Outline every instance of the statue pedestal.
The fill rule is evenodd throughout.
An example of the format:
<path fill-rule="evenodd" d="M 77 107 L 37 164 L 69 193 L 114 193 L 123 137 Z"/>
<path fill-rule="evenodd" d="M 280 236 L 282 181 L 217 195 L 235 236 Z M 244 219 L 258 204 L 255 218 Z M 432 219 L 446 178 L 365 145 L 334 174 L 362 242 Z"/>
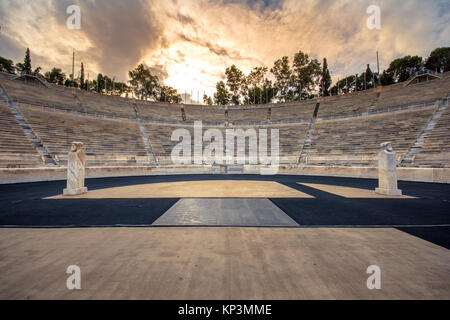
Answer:
<path fill-rule="evenodd" d="M 85 154 L 83 150 L 83 142 L 73 142 L 68 156 L 67 175 L 67 187 L 63 191 L 63 196 L 73 196 L 82 194 L 87 193 L 88 189 L 84 186 L 85 174 Z"/>
<path fill-rule="evenodd" d="M 73 196 L 82 194 L 87 193 L 88 190 L 87 187 L 82 187 L 84 188 L 73 189 L 69 189 L 65 188 L 63 191 L 63 195 L 66 196 Z"/>
<path fill-rule="evenodd" d="M 401 190 L 397 189 L 396 190 L 390 189 L 376 188 L 375 191 L 376 193 L 385 195 L 394 196 L 401 196 L 402 194 Z"/>
<path fill-rule="evenodd" d="M 402 191 L 398 189 L 397 181 L 396 160 L 396 153 L 392 151 L 382 150 L 379 154 L 379 170 L 378 168 L 379 183 L 378 188 L 375 189 L 375 192 L 380 194 L 394 196 L 398 196 L 402 195 Z"/>

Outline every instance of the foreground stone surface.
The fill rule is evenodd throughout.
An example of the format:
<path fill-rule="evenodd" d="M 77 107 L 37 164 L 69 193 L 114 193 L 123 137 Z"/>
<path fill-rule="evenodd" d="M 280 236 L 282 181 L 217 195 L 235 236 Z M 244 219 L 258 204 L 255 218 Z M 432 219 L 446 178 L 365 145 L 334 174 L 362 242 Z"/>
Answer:
<path fill-rule="evenodd" d="M 299 225 L 268 199 L 250 199 L 228 198 L 223 199 L 211 198 L 207 199 L 189 198 L 187 199 L 181 199 L 153 223 L 153 225 L 170 226 L 184 225 L 197 226 L 258 226 L 275 227 L 282 226 L 286 227 Z"/>
<path fill-rule="evenodd" d="M 0 229 L 0 299 L 6 299 L 450 299 L 450 251 L 395 229 L 296 228 L 165 228 L 38 229 Z M 76 264 L 81 268 L 81 291 L 71 291 L 66 288 L 67 266 Z M 381 290 L 367 290 L 367 266 L 376 264 L 381 268 Z"/>

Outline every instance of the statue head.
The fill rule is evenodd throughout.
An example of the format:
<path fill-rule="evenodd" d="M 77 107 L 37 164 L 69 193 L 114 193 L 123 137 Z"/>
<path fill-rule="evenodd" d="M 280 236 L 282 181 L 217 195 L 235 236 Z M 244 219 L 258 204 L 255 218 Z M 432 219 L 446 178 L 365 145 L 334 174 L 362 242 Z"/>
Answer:
<path fill-rule="evenodd" d="M 82 142 L 72 142 L 70 151 L 72 152 L 76 152 L 83 149 L 83 147 L 84 143 Z"/>
<path fill-rule="evenodd" d="M 392 143 L 390 142 L 383 142 L 385 143 L 381 143 L 381 147 L 382 151 L 393 152 L 393 150 Z"/>

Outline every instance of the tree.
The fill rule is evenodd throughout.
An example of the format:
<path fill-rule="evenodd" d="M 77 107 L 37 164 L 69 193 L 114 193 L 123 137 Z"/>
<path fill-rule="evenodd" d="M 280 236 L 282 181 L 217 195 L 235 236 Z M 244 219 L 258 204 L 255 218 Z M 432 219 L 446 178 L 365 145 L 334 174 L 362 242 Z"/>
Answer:
<path fill-rule="evenodd" d="M 115 82 L 114 85 L 114 91 L 119 93 L 119 94 L 121 97 L 123 93 L 125 93 L 127 97 L 130 89 L 128 85 L 126 83 L 122 82 Z"/>
<path fill-rule="evenodd" d="M 161 86 L 159 90 L 159 95 L 157 100 L 160 102 L 177 103 L 181 103 L 182 99 L 180 94 L 178 94 L 177 90 L 169 86 Z"/>
<path fill-rule="evenodd" d="M 329 89 L 331 85 L 331 79 L 330 72 L 328 68 L 327 59 L 325 58 L 324 57 L 323 61 L 321 77 L 320 84 L 320 92 L 322 96 L 329 96 L 330 94 Z"/>
<path fill-rule="evenodd" d="M 103 75 L 103 78 L 105 90 L 105 94 L 108 94 L 109 90 L 113 91 L 113 79 L 112 79 L 106 75 Z"/>
<path fill-rule="evenodd" d="M 6 72 L 12 74 L 16 73 L 15 72 L 15 69 L 13 61 L 5 58 L 4 57 L 0 57 L 0 71 L 2 72 Z"/>
<path fill-rule="evenodd" d="M 18 71 L 30 74 L 32 73 L 31 58 L 29 47 L 28 49 L 27 47 L 23 63 L 17 63 L 16 65 L 16 69 L 17 67 Z"/>
<path fill-rule="evenodd" d="M 416 56 L 411 56 L 409 55 L 402 58 L 395 59 L 390 63 L 389 67 L 386 71 L 387 73 L 391 73 L 397 82 L 401 82 L 405 81 L 414 73 L 419 70 L 422 66 L 422 57 Z"/>
<path fill-rule="evenodd" d="M 352 75 L 338 81 L 330 90 L 331 94 L 336 95 L 339 93 L 348 93 L 355 89 L 354 84 L 355 86 L 355 77 L 356 76 Z"/>
<path fill-rule="evenodd" d="M 381 85 L 383 86 L 390 85 L 395 83 L 394 78 L 392 73 L 387 73 L 384 69 L 383 72 L 380 78 Z"/>
<path fill-rule="evenodd" d="M 220 105 L 228 105 L 230 101 L 230 94 L 226 87 L 224 82 L 223 81 L 219 81 L 216 85 L 216 92 L 214 95 L 214 100 L 215 104 Z"/>
<path fill-rule="evenodd" d="M 54 67 L 50 72 L 46 72 L 44 76 L 47 82 L 54 83 L 54 84 L 63 85 L 66 78 L 66 75 L 62 72 L 63 71 L 59 68 Z"/>
<path fill-rule="evenodd" d="M 275 61 L 273 66 L 270 71 L 275 77 L 275 81 L 274 85 L 277 91 L 277 95 L 281 101 L 291 101 L 293 96 L 293 91 L 291 90 L 292 82 L 292 71 L 289 64 L 289 57 L 285 56 Z"/>
<path fill-rule="evenodd" d="M 258 104 L 262 103 L 263 99 L 263 91 L 264 91 L 263 87 L 267 78 L 265 76 L 268 70 L 268 67 L 255 67 L 249 74 L 246 78 L 246 85 L 244 99 L 244 103 L 248 103 Z"/>
<path fill-rule="evenodd" d="M 132 79 L 129 82 L 134 91 L 135 95 L 141 99 L 146 100 L 152 97 L 157 99 L 158 91 L 159 87 L 160 87 L 158 78 L 156 75 L 152 75 L 150 69 L 143 64 L 139 64 L 134 70 L 129 71 L 129 77 Z"/>
<path fill-rule="evenodd" d="M 247 92 L 245 99 L 245 103 L 261 104 L 268 103 L 273 99 L 276 94 L 276 90 L 270 80 L 266 76 L 268 69 L 267 67 L 255 67 L 246 78 L 246 82 L 248 87 Z"/>
<path fill-rule="evenodd" d="M 86 89 L 85 78 L 84 71 L 84 67 L 83 62 L 81 62 L 80 77 L 80 89 Z"/>
<path fill-rule="evenodd" d="M 25 55 L 23 67 L 22 71 L 24 71 L 30 73 L 31 73 L 32 70 L 31 61 L 30 49 L 28 47 L 25 54 Z"/>
<path fill-rule="evenodd" d="M 255 67 L 250 73 L 247 77 L 247 83 L 252 86 L 256 87 L 258 86 L 262 86 L 264 82 L 266 73 L 267 73 L 268 69 L 267 67 Z"/>
<path fill-rule="evenodd" d="M 78 87 L 78 81 L 79 80 L 75 79 L 73 81 L 72 83 L 72 74 L 69 74 L 69 77 L 65 80 L 64 85 L 67 87 Z"/>
<path fill-rule="evenodd" d="M 440 47 L 442 48 L 437 48 L 431 52 L 431 53 L 426 62 L 425 67 L 430 70 L 438 72 L 445 72 L 450 71 L 450 47 Z"/>
<path fill-rule="evenodd" d="M 227 78 L 227 85 L 229 89 L 232 94 L 231 100 L 234 105 L 239 105 L 240 103 L 240 95 L 243 90 L 245 86 L 245 77 L 242 71 L 239 69 L 234 65 L 232 65 L 232 66 L 226 69 L 225 74 Z"/>
<path fill-rule="evenodd" d="M 362 80 L 365 81 L 364 85 L 364 89 L 368 89 L 374 87 L 375 85 L 374 80 L 375 78 L 373 73 L 370 68 L 370 66 L 368 63 L 367 66 L 366 70 L 364 74 L 365 78 Z"/>
<path fill-rule="evenodd" d="M 304 98 L 308 98 L 311 94 L 312 89 L 318 84 L 320 77 L 321 73 L 320 64 L 316 59 L 310 59 L 308 55 L 300 51 L 294 55 L 293 65 L 292 80 L 292 85 L 295 89 L 293 100 L 300 100 Z"/>
<path fill-rule="evenodd" d="M 102 73 L 98 74 L 96 84 L 97 82 L 97 86 L 96 91 L 99 93 L 101 93 L 103 88 L 105 85 L 104 79 L 102 74 L 100 74 Z"/>
<path fill-rule="evenodd" d="M 248 96 L 251 103 L 258 104 L 263 104 L 270 103 L 272 99 L 276 96 L 277 92 L 277 90 L 273 85 L 271 80 L 265 79 L 262 85 L 260 86 L 253 87 L 249 88 L 249 92 Z"/>
<path fill-rule="evenodd" d="M 210 96 L 209 96 L 205 94 L 203 96 L 203 100 L 204 104 L 208 105 L 212 105 L 213 103 L 213 102 Z"/>

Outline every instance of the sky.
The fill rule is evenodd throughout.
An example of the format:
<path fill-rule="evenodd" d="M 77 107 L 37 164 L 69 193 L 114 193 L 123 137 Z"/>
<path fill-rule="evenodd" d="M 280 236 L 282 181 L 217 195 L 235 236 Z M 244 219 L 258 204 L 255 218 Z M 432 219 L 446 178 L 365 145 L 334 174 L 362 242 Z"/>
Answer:
<path fill-rule="evenodd" d="M 300 50 L 321 61 L 326 56 L 334 81 L 347 75 L 363 72 L 368 63 L 376 72 L 376 51 L 379 51 L 380 69 L 384 70 L 393 59 L 407 55 L 419 55 L 426 58 L 435 47 L 450 46 L 450 2 L 446 0 L 266 0 L 39 0 L 0 0 L 0 55 L 16 62 L 22 61 L 26 47 L 31 49 L 33 67 L 41 66 L 44 72 L 55 66 L 62 68 L 66 74 L 71 74 L 72 52 L 76 52 L 76 70 L 82 60 L 91 80 L 99 71 L 121 81 L 127 80 L 127 72 L 142 62 L 146 63 L 162 82 L 184 92 L 205 91 L 210 94 L 214 92 L 216 82 L 223 79 L 226 67 L 234 64 L 247 74 L 255 67 L 263 66 L 272 67 L 275 60 L 285 56 L 291 57 Z M 80 6 L 80 29 L 69 29 L 66 22 L 70 15 L 65 11 L 72 4 Z M 369 29 L 366 24 L 371 15 L 367 10 L 371 4 L 380 7 L 380 29 Z"/>

